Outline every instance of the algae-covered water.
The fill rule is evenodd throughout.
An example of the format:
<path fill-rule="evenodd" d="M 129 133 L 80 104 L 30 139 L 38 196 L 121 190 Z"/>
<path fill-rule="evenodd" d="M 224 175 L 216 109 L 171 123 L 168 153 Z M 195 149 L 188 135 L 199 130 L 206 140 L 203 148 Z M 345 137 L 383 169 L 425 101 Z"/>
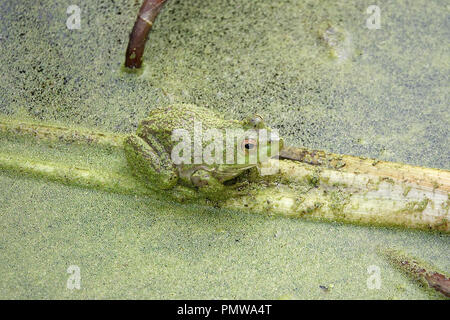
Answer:
<path fill-rule="evenodd" d="M 124 73 L 121 69 L 128 37 L 141 1 L 60 1 L 0 1 L 0 116 L 130 133 L 151 108 L 174 102 L 194 103 L 217 110 L 230 119 L 258 112 L 291 144 L 430 167 L 450 169 L 449 126 L 449 74 L 450 52 L 446 44 L 450 38 L 449 5 L 444 1 L 392 1 L 380 3 L 382 29 L 368 29 L 366 25 L 368 1 L 280 1 L 170 0 L 156 22 L 146 48 L 144 70 L 139 74 Z M 435 298 L 388 264 L 377 252 L 378 247 L 400 248 L 446 271 L 450 270 L 449 237 L 443 234 L 303 221 L 171 203 L 159 198 L 111 194 L 20 177 L 8 172 L 0 172 L 0 298 L 308 298 L 339 299 L 345 298 L 418 299 Z M 15 153 L 29 157 L 82 160 L 96 166 L 114 166 L 118 155 L 72 148 L 64 154 L 47 146 L 27 144 L 19 139 L 1 139 L 0 152 Z M 67 7 L 76 3 L 81 9 L 81 30 L 69 30 L 66 25 Z M 81 289 L 67 289 L 67 267 L 77 265 L 81 273 Z M 367 284 L 371 265 L 380 268 L 381 285 L 379 289 L 370 289 Z"/>

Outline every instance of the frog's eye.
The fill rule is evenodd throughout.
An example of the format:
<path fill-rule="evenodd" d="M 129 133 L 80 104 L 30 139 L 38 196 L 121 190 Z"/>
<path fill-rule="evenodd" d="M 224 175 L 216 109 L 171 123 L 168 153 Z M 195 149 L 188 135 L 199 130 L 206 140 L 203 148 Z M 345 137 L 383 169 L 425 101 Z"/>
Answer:
<path fill-rule="evenodd" d="M 242 150 L 246 153 L 248 153 L 256 149 L 257 145 L 257 141 L 254 139 L 244 139 L 242 142 L 241 146 Z"/>
<path fill-rule="evenodd" d="M 249 120 L 249 124 L 254 128 L 263 128 L 264 126 L 264 121 L 261 115 L 256 114 L 251 118 Z"/>

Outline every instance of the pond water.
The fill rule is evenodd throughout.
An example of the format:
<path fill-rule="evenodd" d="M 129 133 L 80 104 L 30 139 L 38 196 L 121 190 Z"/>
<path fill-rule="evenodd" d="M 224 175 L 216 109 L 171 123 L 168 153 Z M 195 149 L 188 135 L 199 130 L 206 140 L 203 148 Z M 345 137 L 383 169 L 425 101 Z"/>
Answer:
<path fill-rule="evenodd" d="M 175 102 L 193 103 L 215 109 L 229 118 L 239 118 L 256 112 L 281 133 L 289 144 L 341 153 L 445 169 L 450 169 L 448 86 L 450 54 L 447 43 L 450 36 L 448 4 L 444 1 L 393 1 L 380 5 L 380 29 L 370 29 L 366 26 L 368 1 L 250 1 L 209 0 L 207 4 L 193 0 L 170 0 L 158 18 L 146 47 L 144 69 L 138 74 L 124 73 L 122 67 L 128 36 L 139 7 L 139 1 L 84 1 L 80 4 L 81 30 L 69 30 L 66 25 L 68 3 L 43 0 L 38 3 L 30 0 L 0 1 L 0 116 L 121 132 L 133 132 L 138 122 L 154 107 Z M 387 264 L 377 253 L 377 247 L 397 247 L 432 263 L 442 270 L 450 271 L 449 236 L 440 234 L 275 218 L 166 202 L 150 197 L 125 196 L 59 185 L 0 172 L 0 273 L 1 298 L 331 298 L 428 299 L 429 294 Z M 80 290 L 67 290 L 67 268 L 71 265 L 80 266 L 82 281 Z M 367 289 L 368 268 L 374 265 L 380 267 L 382 283 L 380 290 Z M 28 152 L 37 157 L 42 150 L 17 146 L 17 152 Z M 0 152 L 15 150 L 15 145 L 10 142 L 0 145 Z"/>

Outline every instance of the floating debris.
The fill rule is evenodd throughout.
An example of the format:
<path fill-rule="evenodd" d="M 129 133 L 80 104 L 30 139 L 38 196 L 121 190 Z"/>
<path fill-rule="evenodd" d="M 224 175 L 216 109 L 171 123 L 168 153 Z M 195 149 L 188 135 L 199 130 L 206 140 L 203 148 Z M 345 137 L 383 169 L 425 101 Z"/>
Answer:
<path fill-rule="evenodd" d="M 407 255 L 404 253 L 397 250 L 390 249 L 382 250 L 382 254 L 387 257 L 389 261 L 399 269 L 401 270 L 411 278 L 422 284 L 425 288 L 433 290 L 447 297 L 450 297 L 450 277 L 442 272 L 437 271 L 435 268 L 426 263 L 421 262 L 417 259 Z"/>

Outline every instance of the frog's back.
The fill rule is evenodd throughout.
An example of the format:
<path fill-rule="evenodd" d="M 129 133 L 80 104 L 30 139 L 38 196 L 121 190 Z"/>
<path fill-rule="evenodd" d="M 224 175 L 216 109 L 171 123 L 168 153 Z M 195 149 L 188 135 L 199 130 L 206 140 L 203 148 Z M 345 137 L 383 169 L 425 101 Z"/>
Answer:
<path fill-rule="evenodd" d="M 140 136 L 147 136 L 151 135 L 155 137 L 168 149 L 169 149 L 172 134 L 175 129 L 183 129 L 193 134 L 195 123 L 201 123 L 202 129 L 205 130 L 212 128 L 221 130 L 234 127 L 239 128 L 239 122 L 234 120 L 226 120 L 217 113 L 210 109 L 190 104 L 176 104 L 172 105 L 158 107 L 151 110 L 147 118 L 141 121 L 138 130 Z"/>
<path fill-rule="evenodd" d="M 210 109 L 190 104 L 175 104 L 173 105 L 158 107 L 151 110 L 147 118 L 142 121 L 140 125 L 146 127 L 154 134 L 172 134 L 173 130 L 180 129 L 184 129 L 193 132 L 194 124 L 196 122 L 201 123 L 203 129 L 213 128 L 222 129 L 229 128 L 234 126 L 238 127 L 238 122 L 231 120 L 225 120 L 217 113 Z"/>

